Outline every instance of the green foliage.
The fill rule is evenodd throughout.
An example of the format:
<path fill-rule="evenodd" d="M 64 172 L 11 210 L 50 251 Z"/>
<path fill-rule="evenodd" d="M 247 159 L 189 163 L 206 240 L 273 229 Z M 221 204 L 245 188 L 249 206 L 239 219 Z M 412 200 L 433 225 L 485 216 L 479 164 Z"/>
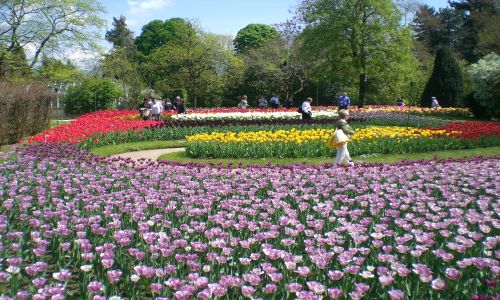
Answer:
<path fill-rule="evenodd" d="M 496 118 L 500 118 L 500 56 L 494 53 L 491 53 L 480 60 L 475 64 L 469 66 L 468 71 L 474 90 L 472 94 L 468 95 L 466 103 L 472 111 L 476 117 Z"/>
<path fill-rule="evenodd" d="M 435 96 L 442 107 L 456 107 L 460 102 L 461 98 L 463 95 L 463 79 L 461 70 L 450 49 L 446 47 L 444 47 L 437 52 L 432 75 L 426 85 L 421 97 L 421 106 L 426 107 L 431 107 L 431 97 Z"/>
<path fill-rule="evenodd" d="M 86 78 L 78 85 L 68 88 L 67 92 L 64 98 L 64 110 L 66 114 L 73 115 L 78 115 L 103 109 L 112 109 L 114 103 L 113 101 L 121 96 L 120 90 L 110 79 L 100 78 Z"/>
<path fill-rule="evenodd" d="M 43 55 L 41 65 L 36 75 L 39 79 L 54 81 L 74 81 L 79 79 L 83 77 L 82 72 L 74 65 L 69 61 L 64 64 L 62 61 L 44 56 Z"/>
<path fill-rule="evenodd" d="M 137 37 L 135 42 L 138 49 L 143 56 L 147 56 L 153 52 L 156 49 L 170 42 L 180 43 L 188 37 L 188 36 L 196 34 L 195 30 L 191 23 L 181 18 L 172 18 L 164 21 L 158 20 L 154 20 L 143 26 L 141 34 Z"/>
<path fill-rule="evenodd" d="M 258 47 L 264 45 L 268 41 L 278 37 L 276 29 L 271 26 L 262 24 L 250 24 L 238 31 L 233 43 L 236 53 L 243 53 L 249 49 Z"/>
<path fill-rule="evenodd" d="M 24 49 L 17 45 L 10 50 L 0 47 L 0 78 L 8 77 L 10 79 L 16 79 L 30 76 L 32 73 L 27 61 Z"/>
<path fill-rule="evenodd" d="M 129 56 L 130 50 L 124 47 L 118 47 L 113 49 L 110 53 L 105 56 L 102 64 L 105 76 L 112 78 L 116 80 L 124 98 L 124 104 L 126 108 L 136 108 L 137 104 L 145 85 L 142 75 L 140 73 L 139 63 Z"/>

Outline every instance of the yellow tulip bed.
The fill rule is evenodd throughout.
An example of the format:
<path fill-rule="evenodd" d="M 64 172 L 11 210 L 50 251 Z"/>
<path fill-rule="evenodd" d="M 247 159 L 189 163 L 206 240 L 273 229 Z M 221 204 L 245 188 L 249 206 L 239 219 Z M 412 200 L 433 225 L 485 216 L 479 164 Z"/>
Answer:
<path fill-rule="evenodd" d="M 316 129 L 297 130 L 292 128 L 288 130 L 241 132 L 219 132 L 203 133 L 185 137 L 189 143 L 186 150 L 190 157 L 220 158 L 252 158 L 275 157 L 325 157 L 333 155 L 335 151 L 326 147 L 325 142 L 333 133 L 335 129 L 314 128 Z M 427 129 L 408 127 L 388 126 L 386 127 L 371 127 L 357 128 L 350 140 L 349 149 L 352 155 L 357 155 L 371 153 L 406 153 L 468 148 L 482 146 L 489 146 L 498 143 L 498 139 L 491 139 L 474 141 L 459 139 L 461 132 L 438 129 Z"/>
<path fill-rule="evenodd" d="M 186 137 L 187 141 L 215 142 L 224 143 L 240 143 L 244 142 L 263 143 L 270 143 L 278 142 L 299 144 L 311 141 L 326 141 L 333 133 L 335 129 L 326 129 L 322 128 L 305 130 L 297 130 L 292 128 L 291 130 L 264 131 L 246 132 L 215 132 L 198 134 Z M 450 136 L 460 134 L 460 131 L 449 132 L 445 130 L 427 129 L 423 129 L 408 127 L 388 126 L 390 127 L 368 127 L 357 130 L 351 138 L 352 141 L 361 141 L 367 139 L 390 137 L 398 139 L 407 138 L 407 139 L 425 137 Z"/>

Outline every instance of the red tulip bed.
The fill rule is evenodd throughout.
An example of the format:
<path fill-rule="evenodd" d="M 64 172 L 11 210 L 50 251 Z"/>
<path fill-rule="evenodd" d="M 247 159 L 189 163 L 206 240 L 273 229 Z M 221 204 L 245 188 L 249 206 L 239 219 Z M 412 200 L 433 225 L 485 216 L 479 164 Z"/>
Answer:
<path fill-rule="evenodd" d="M 137 114 L 137 111 L 128 111 L 110 110 L 108 111 L 100 111 L 83 115 L 79 117 L 74 121 L 68 124 L 60 125 L 26 140 L 28 142 L 42 142 L 46 143 L 63 142 L 76 143 L 81 142 L 94 135 L 115 132 L 125 132 L 131 130 L 139 130 L 160 125 L 163 122 L 155 121 L 131 120 L 126 117 Z"/>
<path fill-rule="evenodd" d="M 500 122 L 476 122 L 471 121 L 467 122 L 451 122 L 445 125 L 438 128 L 449 131 L 461 131 L 460 137 L 464 139 L 475 139 L 486 136 L 495 136 L 500 138 Z"/>

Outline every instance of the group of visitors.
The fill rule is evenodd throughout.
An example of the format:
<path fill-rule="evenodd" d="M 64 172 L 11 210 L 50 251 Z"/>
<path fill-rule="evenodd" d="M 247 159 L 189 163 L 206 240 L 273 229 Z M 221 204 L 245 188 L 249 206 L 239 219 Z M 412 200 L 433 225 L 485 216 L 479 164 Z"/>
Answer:
<path fill-rule="evenodd" d="M 160 116 L 163 111 L 175 111 L 179 114 L 185 113 L 186 111 L 184 103 L 184 99 L 179 96 L 177 96 L 173 102 L 169 98 L 163 99 L 150 98 L 146 97 L 139 107 L 140 115 L 143 120 L 153 120 L 160 121 Z"/>
<path fill-rule="evenodd" d="M 294 107 L 293 97 L 292 96 L 288 97 L 285 101 L 282 102 L 276 94 L 272 94 L 274 95 L 268 100 L 263 96 L 259 96 L 258 100 L 257 101 L 257 108 L 262 109 L 272 108 L 274 109 L 283 107 L 287 108 L 291 108 Z M 251 107 L 248 103 L 248 97 L 245 95 L 243 95 L 240 101 L 237 106 L 240 109 L 247 109 Z"/>

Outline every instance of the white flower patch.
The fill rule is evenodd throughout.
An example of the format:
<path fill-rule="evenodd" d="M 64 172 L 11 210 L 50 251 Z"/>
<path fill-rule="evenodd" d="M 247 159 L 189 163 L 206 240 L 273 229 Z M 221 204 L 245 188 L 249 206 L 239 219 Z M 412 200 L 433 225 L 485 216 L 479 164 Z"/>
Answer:
<path fill-rule="evenodd" d="M 176 120 L 187 120 L 191 121 L 198 120 L 260 120 L 267 119 L 265 120 L 274 119 L 278 120 L 291 119 L 301 119 L 301 114 L 297 112 L 235 112 L 225 113 L 221 112 L 219 113 L 200 113 L 184 114 L 172 115 L 172 118 Z M 336 112 L 322 111 L 313 112 L 313 118 L 337 118 L 338 114 Z"/>

